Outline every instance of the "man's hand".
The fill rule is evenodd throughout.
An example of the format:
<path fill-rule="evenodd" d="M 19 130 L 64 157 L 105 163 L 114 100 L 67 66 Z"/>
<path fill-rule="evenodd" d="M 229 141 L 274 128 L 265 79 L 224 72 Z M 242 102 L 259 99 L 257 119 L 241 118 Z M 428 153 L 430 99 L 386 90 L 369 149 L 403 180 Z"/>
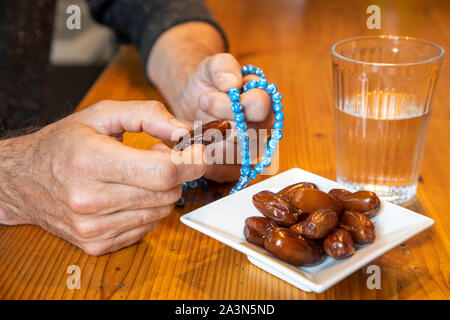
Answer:
<path fill-rule="evenodd" d="M 242 79 L 241 66 L 231 54 L 220 53 L 204 59 L 196 70 L 188 79 L 173 109 L 177 117 L 191 123 L 198 121 L 208 122 L 217 119 L 234 121 L 234 114 L 231 109 L 232 103 L 227 93 L 233 87 L 239 88 L 251 79 L 259 80 L 259 77 L 250 75 Z M 242 93 L 240 101 L 244 108 L 245 119 L 249 128 L 257 129 L 270 129 L 272 122 L 270 97 L 264 90 L 256 89 Z M 234 164 L 224 164 L 218 165 L 214 164 L 209 167 L 204 177 L 221 182 L 235 180 L 240 176 L 240 165 Z M 238 153 L 237 145 L 232 141 L 226 141 L 216 147 L 214 151 L 223 153 L 226 160 L 225 151 L 234 148 L 234 154 Z"/>
<path fill-rule="evenodd" d="M 167 140 L 177 138 L 172 135 L 176 129 L 189 129 L 186 125 L 174 118 L 161 103 L 154 101 L 132 101 L 122 102 L 104 101 L 50 125 L 31 135 L 0 141 L 1 161 L 0 168 L 0 224 L 36 224 L 78 246 L 91 255 L 99 255 L 117 250 L 134 243 L 156 227 L 159 221 L 169 214 L 181 194 L 181 183 L 202 177 L 207 168 L 201 155 L 199 165 L 191 161 L 173 162 L 174 155 L 189 161 L 196 154 L 204 152 L 200 145 L 194 145 L 179 154 L 159 144 L 152 150 L 140 150 L 125 146 L 120 142 L 123 132 L 144 132 L 161 139 Z"/>
<path fill-rule="evenodd" d="M 249 75 L 242 79 L 240 63 L 230 54 L 223 52 L 223 42 L 217 30 L 205 23 L 197 22 L 190 22 L 172 28 L 165 32 L 157 41 L 148 60 L 147 69 L 150 77 L 161 91 L 170 105 L 174 114 L 178 118 L 191 123 L 195 121 L 211 121 L 217 119 L 234 121 L 234 115 L 231 109 L 231 103 L 227 93 L 233 87 L 239 88 L 251 79 L 258 79 L 258 77 Z M 259 129 L 269 129 L 272 123 L 271 114 L 271 103 L 269 95 L 263 90 L 255 89 L 241 95 L 241 102 L 244 107 L 245 118 L 250 128 Z M 206 177 L 218 181 L 228 181 L 236 179 L 239 175 L 239 165 L 212 165 L 207 170 Z M 223 151 L 218 148 L 218 152 Z"/>
<path fill-rule="evenodd" d="M 231 109 L 232 104 L 227 93 L 233 87 L 239 88 L 251 79 L 259 79 L 258 77 L 250 75 L 242 79 L 241 66 L 231 54 L 225 53 L 219 53 L 204 59 L 193 73 L 188 79 L 179 96 L 174 108 L 174 111 L 178 118 L 192 122 L 196 120 L 205 121 L 210 121 L 214 119 L 234 120 L 234 114 Z M 266 120 L 270 119 L 271 109 L 271 103 L 269 95 L 263 90 L 255 89 L 242 94 L 240 102 L 244 107 L 244 112 L 247 122 L 255 127 L 266 127 Z"/>

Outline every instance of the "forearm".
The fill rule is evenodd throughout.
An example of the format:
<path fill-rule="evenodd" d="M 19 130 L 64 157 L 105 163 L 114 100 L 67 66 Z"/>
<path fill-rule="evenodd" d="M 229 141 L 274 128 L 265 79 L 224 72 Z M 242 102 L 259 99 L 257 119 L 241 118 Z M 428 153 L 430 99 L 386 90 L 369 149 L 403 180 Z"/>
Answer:
<path fill-rule="evenodd" d="M 18 185 L 19 176 L 23 175 L 26 170 L 23 159 L 25 159 L 30 151 L 29 140 L 28 136 L 23 136 L 0 141 L 0 224 L 9 225 L 23 224 L 28 222 L 21 215 L 21 202 L 20 198 L 21 190 L 22 189 L 27 187 Z"/>
<path fill-rule="evenodd" d="M 163 33 L 158 39 L 150 52 L 147 62 L 146 70 L 148 76 L 163 94 L 169 105 L 174 106 L 175 102 L 187 79 L 201 62 L 207 57 L 225 50 L 225 44 L 223 38 L 217 29 L 208 23 L 200 22 L 188 22 L 174 27 Z"/>
<path fill-rule="evenodd" d="M 224 47 L 225 36 L 202 0 L 87 0 L 93 16 L 99 22 L 110 27 L 122 42 L 135 44 L 142 58 L 144 68 L 148 70 L 147 66 L 151 65 L 149 57 L 154 56 L 154 61 L 165 64 L 155 69 L 150 75 L 147 71 L 147 76 L 155 75 L 152 79 L 161 89 L 166 96 L 170 93 L 166 84 L 169 81 L 175 81 L 177 85 L 184 82 L 186 73 L 207 55 L 223 51 Z M 172 74 L 160 74 L 165 71 L 170 71 Z M 166 62 L 173 63 L 170 67 Z M 178 66 L 181 70 L 175 70 Z"/>

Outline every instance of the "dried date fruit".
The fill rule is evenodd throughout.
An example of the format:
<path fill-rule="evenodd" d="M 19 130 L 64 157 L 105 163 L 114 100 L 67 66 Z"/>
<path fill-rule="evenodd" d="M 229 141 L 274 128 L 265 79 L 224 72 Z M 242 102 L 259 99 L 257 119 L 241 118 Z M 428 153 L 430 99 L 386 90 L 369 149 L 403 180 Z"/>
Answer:
<path fill-rule="evenodd" d="M 264 247 L 264 242 L 266 238 L 268 233 L 272 230 L 277 227 L 276 223 L 266 217 L 254 216 L 255 217 L 250 217 L 245 220 L 244 235 L 247 241 L 254 244 Z"/>
<path fill-rule="evenodd" d="M 376 237 L 375 232 L 375 227 L 372 221 L 365 215 L 361 213 L 354 211 L 346 210 L 342 216 L 340 223 L 340 227 L 345 229 L 350 232 L 355 243 L 362 244 L 366 244 L 374 242 Z"/>
<path fill-rule="evenodd" d="M 326 237 L 338 224 L 338 218 L 337 214 L 334 210 L 328 209 L 318 209 L 308 216 L 305 220 L 294 225 L 290 227 L 291 230 L 307 238 L 312 239 L 318 239 Z"/>
<path fill-rule="evenodd" d="M 342 200 L 348 196 L 352 195 L 352 192 L 345 189 L 333 189 L 328 192 L 328 193 L 332 196 L 338 200 Z"/>
<path fill-rule="evenodd" d="M 299 214 L 297 211 L 286 199 L 279 195 L 269 191 L 265 190 L 260 192 L 252 196 L 253 203 L 256 208 L 267 217 L 271 219 L 280 225 L 289 227 L 294 224 L 298 221 Z"/>
<path fill-rule="evenodd" d="M 346 210 L 356 211 L 362 213 L 370 218 L 374 217 L 379 211 L 381 204 L 381 202 L 377 195 L 373 192 L 363 190 L 355 192 L 341 200 L 341 202 L 345 209 Z"/>
<path fill-rule="evenodd" d="M 325 255 L 321 244 L 309 239 L 303 237 L 286 228 L 274 228 L 267 236 L 264 245 L 267 250 L 277 257 L 294 265 L 298 266 L 315 264 L 321 261 Z"/>
<path fill-rule="evenodd" d="M 315 189 L 319 189 L 316 184 L 308 182 L 302 182 L 294 184 L 293 184 L 286 187 L 279 191 L 278 194 L 284 197 L 290 201 L 291 195 L 296 189 L 303 188 Z"/>
<path fill-rule="evenodd" d="M 175 147 L 175 151 L 181 151 L 185 149 L 193 144 L 199 144 L 208 145 L 212 143 L 216 142 L 217 131 L 219 131 L 221 135 L 221 141 L 227 139 L 227 134 L 231 128 L 231 124 L 227 121 L 216 120 L 218 121 L 212 121 L 203 125 L 200 129 L 196 128 L 192 130 L 185 136 L 180 138 Z"/>
<path fill-rule="evenodd" d="M 324 249 L 326 253 L 330 256 L 334 258 L 339 259 L 345 258 L 353 255 L 355 251 L 355 246 L 350 232 L 341 228 L 337 228 L 327 236 L 324 241 Z"/>
<path fill-rule="evenodd" d="M 334 210 L 339 217 L 343 211 L 343 207 L 341 203 L 336 199 L 327 193 L 319 190 L 314 189 L 302 188 L 294 190 L 291 196 L 291 203 L 298 209 L 304 212 L 311 213 L 319 209 L 324 208 Z"/>

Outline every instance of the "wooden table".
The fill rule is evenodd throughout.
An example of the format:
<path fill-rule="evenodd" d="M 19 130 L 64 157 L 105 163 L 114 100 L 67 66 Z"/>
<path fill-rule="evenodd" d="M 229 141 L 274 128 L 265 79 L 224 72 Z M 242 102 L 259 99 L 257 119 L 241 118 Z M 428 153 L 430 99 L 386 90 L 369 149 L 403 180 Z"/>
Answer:
<path fill-rule="evenodd" d="M 33 226 L 0 227 L 0 299 L 418 299 L 449 299 L 450 191 L 450 64 L 447 60 L 443 67 L 435 100 L 417 197 L 423 213 L 436 221 L 434 226 L 372 262 L 381 267 L 381 290 L 370 290 L 366 287 L 367 273 L 364 267 L 322 294 L 306 293 L 278 279 L 250 264 L 244 255 L 210 238 L 179 223 L 180 215 L 195 209 L 191 203 L 184 209 L 176 209 L 157 230 L 149 234 L 138 244 L 115 253 L 97 257 L 89 256 L 77 248 Z M 335 156 L 333 138 L 333 117 L 330 48 L 335 41 L 352 36 L 383 33 L 409 35 L 435 41 L 450 51 L 450 1 L 400 1 L 378 2 L 382 10 L 382 30 L 368 30 L 365 25 L 367 6 L 379 1 L 303 1 L 287 0 L 221 1 L 207 1 L 211 9 L 228 34 L 232 52 L 242 64 L 252 63 L 261 67 L 283 92 L 286 112 L 286 128 L 284 141 L 281 145 L 280 171 L 295 167 L 300 167 L 331 179 L 335 179 Z M 102 99 L 161 99 L 159 93 L 145 82 L 138 56 L 132 47 L 123 47 L 85 97 L 79 108 L 88 106 Z M 66 268 L 73 263 L 81 267 L 81 290 L 68 290 Z M 138 148 L 150 148 L 155 141 L 144 134 L 130 134 L 125 136 L 125 143 Z"/>

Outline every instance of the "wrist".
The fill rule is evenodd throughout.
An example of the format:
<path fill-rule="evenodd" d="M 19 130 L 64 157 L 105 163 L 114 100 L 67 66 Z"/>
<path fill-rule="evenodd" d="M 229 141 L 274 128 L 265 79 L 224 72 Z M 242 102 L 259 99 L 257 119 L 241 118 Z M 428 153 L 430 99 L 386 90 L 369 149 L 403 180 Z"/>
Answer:
<path fill-rule="evenodd" d="M 149 77 L 155 84 L 164 96 L 167 101 L 172 107 L 176 107 L 176 101 L 185 85 L 186 81 L 204 59 L 215 54 L 225 50 L 225 44 L 223 38 L 217 29 L 205 22 L 188 22 L 171 28 L 160 36 L 150 53 L 147 63 L 146 69 Z"/>
<path fill-rule="evenodd" d="M 22 202 L 23 204 L 22 190 L 25 186 L 21 185 L 22 176 L 28 172 L 28 168 L 26 168 L 26 160 L 31 150 L 30 135 L 12 138 L 0 141 L 0 224 L 9 225 L 26 224 L 30 222 L 23 211 Z"/>

